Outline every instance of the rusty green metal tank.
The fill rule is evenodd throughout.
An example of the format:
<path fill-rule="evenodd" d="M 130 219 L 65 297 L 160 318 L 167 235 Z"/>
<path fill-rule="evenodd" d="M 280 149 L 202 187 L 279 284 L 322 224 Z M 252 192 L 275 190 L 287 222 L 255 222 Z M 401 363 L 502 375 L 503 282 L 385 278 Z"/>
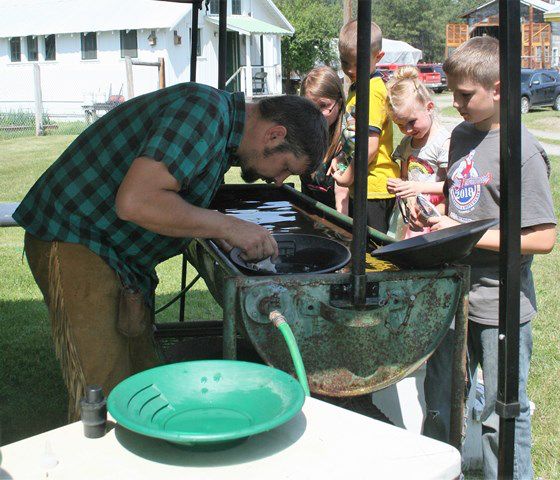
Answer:
<path fill-rule="evenodd" d="M 303 358 L 312 392 L 333 397 L 357 396 L 383 388 L 400 380 L 420 366 L 436 348 L 457 314 L 464 321 L 466 293 L 468 289 L 468 268 L 457 267 L 429 270 L 401 270 L 368 257 L 367 280 L 367 306 L 356 309 L 349 300 L 351 292 L 351 274 L 347 271 L 323 274 L 253 276 L 239 270 L 226 253 L 210 240 L 199 239 L 190 243 L 187 257 L 207 283 L 209 290 L 223 309 L 224 357 L 235 358 L 236 330 L 248 339 L 262 358 L 270 365 L 291 372 L 293 368 L 288 350 L 279 333 L 269 320 L 271 310 L 279 310 L 285 316 L 293 331 Z M 351 238 L 351 220 L 315 203 L 288 187 L 278 188 L 266 186 L 224 186 L 215 198 L 214 208 L 257 222 L 277 232 L 295 231 L 325 235 L 342 240 Z M 370 231 L 371 249 L 383 243 L 383 236 Z M 240 197 L 249 208 L 230 208 Z M 260 203 L 266 206 L 260 210 L 253 208 Z"/>

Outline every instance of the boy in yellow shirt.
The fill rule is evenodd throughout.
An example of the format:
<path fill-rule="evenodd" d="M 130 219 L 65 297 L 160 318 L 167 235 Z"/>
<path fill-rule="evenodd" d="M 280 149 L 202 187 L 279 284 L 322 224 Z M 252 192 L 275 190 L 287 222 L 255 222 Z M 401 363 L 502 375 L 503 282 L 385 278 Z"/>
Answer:
<path fill-rule="evenodd" d="M 387 114 L 386 107 L 386 101 L 387 91 L 381 75 L 376 69 L 376 65 L 384 55 L 382 48 L 382 34 L 378 25 L 371 22 L 371 48 L 369 117 L 368 160 L 367 215 L 368 225 L 385 234 L 388 229 L 389 219 L 395 203 L 395 196 L 387 191 L 387 178 L 398 178 L 400 174 L 399 167 L 391 158 L 393 147 L 393 135 L 392 124 Z M 350 88 L 346 104 L 347 113 L 352 113 L 356 104 L 357 40 L 357 22 L 353 20 L 342 27 L 339 36 L 339 51 L 342 70 L 350 79 L 353 83 Z M 350 187 L 350 215 L 352 216 L 353 199 L 354 167 L 353 161 L 343 172 L 338 166 L 339 159 L 335 158 L 332 164 L 333 177 L 339 186 Z"/>

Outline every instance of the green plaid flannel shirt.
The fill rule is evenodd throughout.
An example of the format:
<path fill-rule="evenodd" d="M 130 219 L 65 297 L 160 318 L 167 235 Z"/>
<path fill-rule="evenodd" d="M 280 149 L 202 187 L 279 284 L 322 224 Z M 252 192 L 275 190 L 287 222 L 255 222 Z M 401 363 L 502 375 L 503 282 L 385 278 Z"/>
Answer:
<path fill-rule="evenodd" d="M 83 244 L 106 261 L 119 275 L 124 285 L 143 292 L 149 305 L 158 280 L 155 270 L 157 264 L 181 252 L 191 239 L 163 236 L 118 218 L 115 209 L 116 193 L 133 160 L 143 155 L 164 163 L 181 185 L 180 196 L 189 203 L 203 208 L 208 207 L 218 188 L 226 171 L 231 167 L 235 158 L 233 154 L 240 144 L 245 120 L 245 101 L 242 93 L 232 94 L 194 83 L 184 83 L 137 97 L 113 109 L 79 135 L 57 160 L 39 179 L 24 198 L 13 217 L 27 232 L 45 241 L 56 240 Z"/>

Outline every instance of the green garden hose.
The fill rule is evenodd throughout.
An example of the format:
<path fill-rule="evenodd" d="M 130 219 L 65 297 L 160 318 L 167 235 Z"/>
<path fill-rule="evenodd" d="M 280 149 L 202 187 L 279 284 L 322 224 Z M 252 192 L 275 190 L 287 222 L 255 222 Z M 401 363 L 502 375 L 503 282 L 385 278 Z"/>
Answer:
<path fill-rule="evenodd" d="M 306 396 L 310 396 L 310 392 L 307 380 L 305 369 L 301 355 L 298 348 L 296 340 L 291 329 L 284 316 L 278 311 L 275 310 L 270 313 L 269 318 L 274 325 L 279 329 L 283 336 L 290 352 L 294 366 L 296 374 Z"/>

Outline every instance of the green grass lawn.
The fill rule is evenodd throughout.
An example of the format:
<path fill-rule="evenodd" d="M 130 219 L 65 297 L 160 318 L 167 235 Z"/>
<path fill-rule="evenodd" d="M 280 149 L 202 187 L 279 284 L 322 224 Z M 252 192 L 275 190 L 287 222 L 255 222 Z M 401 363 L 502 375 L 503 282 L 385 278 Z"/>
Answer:
<path fill-rule="evenodd" d="M 86 122 L 78 121 L 72 121 L 68 122 L 59 122 L 55 124 L 51 124 L 46 126 L 44 133 L 47 136 L 53 136 L 70 135 L 75 136 L 81 133 L 87 126 Z M 4 120 L 0 117 L 0 141 L 6 140 L 30 138 L 35 137 L 35 126 L 34 121 L 26 124 L 27 128 L 21 130 L 11 131 L 6 131 L 1 128 L 3 125 L 8 127 L 11 125 L 6 125 Z"/>
<path fill-rule="evenodd" d="M 0 229 L 0 332 L 0 440 L 4 444 L 65 424 L 66 396 L 58 365 L 53 352 L 47 311 L 22 254 L 23 231 L 17 227 Z M 534 349 L 529 388 L 530 396 L 536 407 L 533 423 L 534 443 L 534 462 L 537 476 L 547 479 L 560 478 L 559 450 L 560 428 L 560 388 L 558 384 L 560 373 L 560 330 L 557 325 L 560 305 L 555 288 L 560 268 L 560 251 L 558 247 L 550 255 L 537 257 L 533 268 L 539 300 L 540 313 L 533 323 L 534 337 Z M 0 201 L 19 201 L 36 179 L 53 161 L 74 137 L 54 135 L 41 138 L 30 137 L 25 139 L 0 140 Z M 187 319 L 216 319 L 221 317 L 221 310 L 209 294 L 203 282 L 198 281 L 187 303 Z M 180 279 L 180 257 L 175 257 L 160 265 L 157 270 L 161 281 L 157 291 L 157 306 L 162 305 L 178 292 Z M 553 173 L 551 178 L 556 211 L 560 204 L 559 157 L 552 157 Z M 177 317 L 177 306 L 162 313 L 157 321 L 175 321 Z M 240 182 L 238 170 L 228 172 L 226 182 Z M 193 269 L 189 268 L 189 280 L 193 275 Z"/>
<path fill-rule="evenodd" d="M 558 139 L 551 139 L 544 137 L 536 137 L 541 143 L 545 144 L 560 145 L 560 140 Z"/>
<path fill-rule="evenodd" d="M 541 108 L 539 109 L 531 110 L 530 112 L 522 116 L 522 122 L 529 128 L 557 133 L 560 133 L 560 111 L 555 111 L 550 108 Z M 452 106 L 441 108 L 440 115 L 447 117 L 453 117 L 460 118 L 458 111 Z"/>
<path fill-rule="evenodd" d="M 458 112 L 454 107 L 450 106 L 441 109 L 440 112 L 441 115 L 447 117 L 455 117 L 460 118 L 460 116 Z"/>
<path fill-rule="evenodd" d="M 523 115 L 522 118 L 523 123 L 529 128 L 540 130 L 553 132 L 557 134 L 560 133 L 560 111 L 555 111 L 550 108 L 542 108 L 533 110 L 528 113 Z"/>

